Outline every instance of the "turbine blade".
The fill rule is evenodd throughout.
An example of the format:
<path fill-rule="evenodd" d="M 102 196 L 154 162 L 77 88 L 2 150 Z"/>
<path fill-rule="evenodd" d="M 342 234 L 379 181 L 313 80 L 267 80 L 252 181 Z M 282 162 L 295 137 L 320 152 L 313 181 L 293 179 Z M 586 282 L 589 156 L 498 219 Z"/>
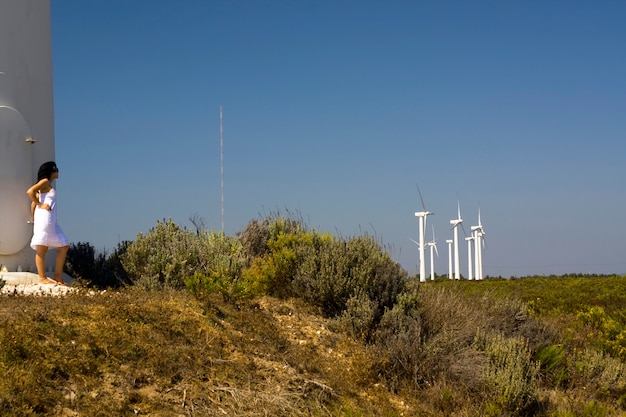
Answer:
<path fill-rule="evenodd" d="M 437 257 L 439 257 L 439 256 L 436 244 L 435 243 L 434 247 Z"/>
<path fill-rule="evenodd" d="M 426 208 L 421 192 L 419 186 L 417 182 L 416 181 L 416 185 L 417 189 L 420 199 L 423 210 L 425 212 L 427 211 Z"/>
<path fill-rule="evenodd" d="M 461 226 L 465 237 L 469 237 L 468 236 L 465 229 L 464 228 L 463 223 L 460 223 Z"/>

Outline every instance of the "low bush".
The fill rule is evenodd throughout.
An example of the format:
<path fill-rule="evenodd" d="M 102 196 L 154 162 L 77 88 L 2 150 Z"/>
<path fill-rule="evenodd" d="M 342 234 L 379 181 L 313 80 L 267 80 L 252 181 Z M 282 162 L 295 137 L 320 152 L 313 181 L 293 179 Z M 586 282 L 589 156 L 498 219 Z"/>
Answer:
<path fill-rule="evenodd" d="M 316 239 L 319 243 L 306 248 L 306 252 L 302 253 L 293 280 L 294 292 L 309 302 L 322 308 L 323 312 L 330 317 L 340 316 L 347 307 L 348 300 L 366 296 L 367 302 L 373 310 L 373 323 L 377 323 L 386 309 L 392 308 L 398 295 L 406 289 L 407 274 L 380 246 L 371 236 L 366 235 L 345 240 L 341 238 L 327 239 Z"/>
<path fill-rule="evenodd" d="M 418 388 L 428 382 L 429 375 L 425 373 L 423 367 L 423 345 L 422 320 L 419 311 L 419 293 L 416 287 L 414 291 L 402 293 L 398 297 L 397 303 L 390 309 L 385 312 L 378 326 L 373 345 L 373 349 L 379 359 L 373 366 L 375 370 L 386 382 L 390 390 L 395 391 L 408 385 L 414 388 Z"/>
<path fill-rule="evenodd" d="M 542 374 L 550 384 L 556 387 L 561 387 L 566 386 L 569 379 L 568 364 L 565 346 L 558 344 L 552 344 L 537 350 L 533 358 L 540 364 L 540 369 Z"/>
<path fill-rule="evenodd" d="M 198 235 L 198 264 L 193 275 L 184 278 L 185 287 L 197 296 L 203 298 L 213 293 L 220 293 L 225 300 L 233 300 L 241 298 L 249 298 L 264 294 L 255 281 L 251 282 L 243 278 L 242 275 L 246 262 L 242 245 L 238 239 L 215 232 L 203 232 Z"/>
<path fill-rule="evenodd" d="M 356 340 L 365 341 L 369 339 L 370 333 L 374 326 L 374 322 L 375 304 L 364 292 L 356 291 L 355 294 L 348 299 L 345 309 L 336 322 L 339 328 Z"/>
<path fill-rule="evenodd" d="M 276 239 L 281 234 L 288 235 L 308 231 L 301 218 L 288 212 L 285 216 L 279 212 L 270 213 L 270 214 L 261 220 L 254 219 L 249 222 L 242 231 L 238 232 L 237 236 L 243 246 L 248 262 L 252 262 L 254 259 L 262 257 L 270 252 L 269 242 Z"/>
<path fill-rule="evenodd" d="M 118 288 L 130 283 L 126 272 L 121 263 L 120 257 L 124 254 L 130 242 L 121 242 L 111 255 L 104 253 L 97 253 L 91 244 L 83 242 L 71 243 L 66 260 L 65 271 L 76 280 L 86 286 L 102 289 L 107 288 Z"/>
<path fill-rule="evenodd" d="M 385 309 L 392 307 L 397 297 L 405 288 L 407 274 L 380 246 L 372 237 L 365 235 L 346 240 L 308 229 L 300 220 L 276 215 L 265 219 L 250 222 L 238 236 L 248 260 L 248 267 L 243 272 L 244 280 L 259 293 L 265 293 L 281 297 L 299 297 L 318 307 L 329 317 L 343 316 L 345 323 L 352 322 L 351 327 L 359 323 L 360 329 L 350 329 L 365 337 L 371 333 L 373 327 L 380 319 Z M 366 310 L 372 318 L 366 326 L 362 315 Z M 359 314 L 352 320 L 350 313 Z M 344 313 L 350 302 L 350 312 Z"/>
<path fill-rule="evenodd" d="M 572 375 L 572 383 L 582 386 L 590 386 L 594 385 L 599 389 L 605 389 L 610 387 L 619 386 L 626 388 L 626 364 L 620 360 L 598 351 L 590 349 L 585 349 L 581 351 L 574 351 L 574 353 L 569 359 L 570 366 L 569 371 Z"/>
<path fill-rule="evenodd" d="M 492 410 L 500 409 L 509 415 L 522 416 L 535 416 L 541 407 L 538 398 L 538 386 L 539 364 L 532 360 L 532 353 L 525 339 L 516 337 L 505 337 L 502 333 L 486 333 L 477 333 L 475 341 L 477 349 L 487 354 L 488 363 L 483 376 L 485 383 L 493 397 Z"/>
<path fill-rule="evenodd" d="M 411 281 L 405 292 L 398 296 L 396 304 L 385 312 L 378 326 L 372 342 L 372 348 L 380 360 L 375 364 L 376 372 L 383 377 L 391 389 L 415 388 L 421 390 L 451 381 L 463 392 L 478 402 L 491 401 L 490 408 L 480 411 L 481 415 L 532 415 L 540 406 L 537 393 L 539 365 L 532 360 L 532 354 L 538 346 L 550 344 L 553 336 L 535 319 L 524 314 L 524 304 L 491 298 L 487 295 L 480 297 L 470 297 L 457 286 L 424 285 Z M 504 381 L 508 378 L 515 378 L 514 386 L 506 387 Z M 540 336 L 526 337 L 538 332 Z"/>
<path fill-rule="evenodd" d="M 170 288 L 177 289 L 189 287 L 198 293 L 217 289 L 225 295 L 232 283 L 238 280 L 245 265 L 245 259 L 241 243 L 235 237 L 229 237 L 217 232 L 195 231 L 180 227 L 170 220 L 158 222 L 146 235 L 139 234 L 136 240 L 131 243 L 120 259 L 132 282 L 145 288 Z"/>
<path fill-rule="evenodd" d="M 65 268 L 66 272 L 74 278 L 88 283 L 95 278 L 105 261 L 105 256 L 101 254 L 96 255 L 94 247 L 88 243 L 79 242 L 71 244 L 67 254 Z"/>
<path fill-rule="evenodd" d="M 617 320 L 608 315 L 602 307 L 594 306 L 578 313 L 576 317 L 582 325 L 589 329 L 588 335 L 589 339 L 593 341 L 597 348 L 617 358 L 626 359 L 626 327 Z"/>
<path fill-rule="evenodd" d="M 194 232 L 180 227 L 171 220 L 161 221 L 146 234 L 139 233 L 136 238 L 128 247 L 122 258 L 122 263 L 130 279 L 134 284 L 148 289 L 169 288 L 177 289 L 184 288 L 184 279 L 196 272 L 198 265 L 198 247 L 196 243 L 197 237 Z"/>

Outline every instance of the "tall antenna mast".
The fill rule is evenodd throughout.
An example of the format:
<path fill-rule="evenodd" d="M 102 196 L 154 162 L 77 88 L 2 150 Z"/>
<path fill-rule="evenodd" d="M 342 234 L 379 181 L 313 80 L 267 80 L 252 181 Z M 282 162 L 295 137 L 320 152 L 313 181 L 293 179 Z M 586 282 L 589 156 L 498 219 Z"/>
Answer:
<path fill-rule="evenodd" d="M 224 180 L 223 157 L 223 135 L 222 112 L 222 106 L 220 103 L 220 152 L 221 174 L 221 207 L 222 229 L 222 236 L 224 233 Z"/>

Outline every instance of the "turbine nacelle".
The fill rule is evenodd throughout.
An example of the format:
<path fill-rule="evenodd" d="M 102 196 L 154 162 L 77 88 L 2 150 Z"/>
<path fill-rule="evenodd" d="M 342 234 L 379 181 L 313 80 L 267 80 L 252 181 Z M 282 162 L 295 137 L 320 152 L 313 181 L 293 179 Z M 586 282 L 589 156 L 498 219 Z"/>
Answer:
<path fill-rule="evenodd" d="M 429 215 L 434 214 L 434 213 L 427 211 L 423 211 L 421 212 L 415 212 L 415 216 L 418 217 L 425 217 Z"/>
<path fill-rule="evenodd" d="M 434 248 L 435 254 L 436 252 L 437 257 L 439 257 L 437 246 L 436 242 L 434 241 L 430 241 L 432 242 L 428 242 L 427 245 L 428 246 L 432 248 Z"/>

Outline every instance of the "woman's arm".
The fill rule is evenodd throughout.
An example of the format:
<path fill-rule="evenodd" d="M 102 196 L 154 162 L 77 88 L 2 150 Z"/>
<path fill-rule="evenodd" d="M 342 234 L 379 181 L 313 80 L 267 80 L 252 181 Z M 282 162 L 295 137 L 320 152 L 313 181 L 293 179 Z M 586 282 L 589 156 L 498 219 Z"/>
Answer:
<path fill-rule="evenodd" d="M 50 184 L 49 180 L 44 178 L 35 184 L 27 190 L 27 194 L 31 200 L 33 205 L 32 208 L 38 207 L 50 210 L 50 207 L 46 204 L 42 204 L 39 200 L 37 194 L 43 189 L 50 189 Z"/>

